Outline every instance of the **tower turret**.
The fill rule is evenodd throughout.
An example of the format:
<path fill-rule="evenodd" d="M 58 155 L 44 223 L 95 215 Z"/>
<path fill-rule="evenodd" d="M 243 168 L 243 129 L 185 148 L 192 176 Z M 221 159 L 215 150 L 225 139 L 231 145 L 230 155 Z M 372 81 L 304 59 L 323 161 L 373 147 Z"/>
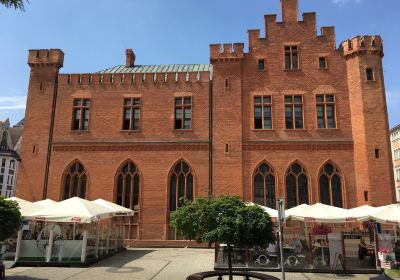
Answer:
<path fill-rule="evenodd" d="M 57 94 L 59 69 L 63 66 L 64 54 L 60 49 L 42 49 L 40 50 L 29 50 L 28 64 L 31 68 L 26 109 L 26 121 L 24 125 L 24 135 L 21 147 L 21 163 L 18 177 L 17 196 L 31 200 L 40 200 L 46 196 L 48 169 L 50 158 L 53 125 Z"/>
<path fill-rule="evenodd" d="M 354 143 L 354 158 L 358 204 L 360 205 L 372 200 L 379 202 L 380 205 L 389 204 L 394 201 L 394 188 L 393 173 L 389 135 L 389 130 L 382 63 L 383 51 L 383 45 L 381 37 L 377 36 L 358 36 L 343 42 L 340 47 L 342 54 L 346 60 L 352 124 L 352 131 Z"/>

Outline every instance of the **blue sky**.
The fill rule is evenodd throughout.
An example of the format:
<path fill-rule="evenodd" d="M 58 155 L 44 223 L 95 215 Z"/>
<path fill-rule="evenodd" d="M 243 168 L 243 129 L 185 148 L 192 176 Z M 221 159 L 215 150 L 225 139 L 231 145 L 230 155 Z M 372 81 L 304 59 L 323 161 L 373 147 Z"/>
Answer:
<path fill-rule="evenodd" d="M 134 48 L 137 64 L 197 63 L 209 63 L 209 44 L 216 43 L 245 42 L 247 47 L 247 29 L 263 29 L 263 14 L 280 14 L 279 0 L 200 0 L 83 0 L 60 0 L 54 1 L 30 0 L 25 12 L 0 7 L 0 120 L 9 117 L 13 125 L 23 117 L 29 78 L 29 68 L 27 62 L 27 49 L 46 48 L 61 48 L 65 53 L 65 62 L 62 72 L 95 72 L 114 65 L 125 64 L 125 48 Z M 317 11 L 318 30 L 323 25 L 335 25 L 337 43 L 356 35 L 378 34 L 383 37 L 385 50 L 384 67 L 389 116 L 391 127 L 400 123 L 400 79 L 398 74 L 400 59 L 398 48 L 400 44 L 400 0 L 299 0 L 300 15 L 304 12 Z"/>

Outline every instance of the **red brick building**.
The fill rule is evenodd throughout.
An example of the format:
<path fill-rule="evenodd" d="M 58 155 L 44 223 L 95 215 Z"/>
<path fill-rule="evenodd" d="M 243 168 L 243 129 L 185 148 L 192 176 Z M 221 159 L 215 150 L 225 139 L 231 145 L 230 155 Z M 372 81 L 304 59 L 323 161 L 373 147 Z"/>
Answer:
<path fill-rule="evenodd" d="M 232 194 L 275 208 L 277 197 L 284 197 L 288 207 L 303 203 L 319 202 L 349 208 L 365 204 L 380 205 L 392 203 L 394 199 L 394 183 L 382 66 L 383 46 L 380 36 L 357 36 L 336 46 L 334 27 L 323 27 L 317 35 L 315 13 L 306 13 L 298 20 L 298 0 L 282 0 L 282 21 L 278 23 L 276 15 L 265 15 L 265 33 L 262 37 L 259 30 L 249 30 L 249 51 L 245 52 L 243 43 L 210 45 L 210 65 L 173 65 L 147 66 L 135 65 L 135 54 L 129 49 L 126 53 L 126 64 L 92 74 L 72 74 L 58 73 L 63 64 L 64 54 L 61 50 L 30 50 L 28 61 L 31 72 L 17 193 L 19 197 L 34 200 L 48 198 L 59 200 L 77 195 L 92 200 L 100 197 L 138 210 L 137 219 L 130 228 L 129 238 L 145 242 L 174 244 L 175 233 L 168 228 L 168 214 L 178 206 L 180 197 L 192 199 L 198 196 Z"/>

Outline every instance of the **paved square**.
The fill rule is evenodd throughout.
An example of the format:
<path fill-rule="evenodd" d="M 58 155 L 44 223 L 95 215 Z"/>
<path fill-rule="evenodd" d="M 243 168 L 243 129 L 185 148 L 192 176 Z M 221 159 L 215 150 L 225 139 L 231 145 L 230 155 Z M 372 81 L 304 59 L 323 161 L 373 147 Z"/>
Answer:
<path fill-rule="evenodd" d="M 47 279 L 56 280 L 88 280 L 92 279 L 99 280 L 111 280 L 115 279 L 122 280 L 128 279 L 143 280 L 185 280 L 188 275 L 198 272 L 213 270 L 214 253 L 214 249 L 201 249 L 183 248 L 179 249 L 167 248 L 160 249 L 130 249 L 119 254 L 87 268 L 51 267 L 17 267 L 6 271 L 7 280 L 43 280 Z M 334 279 L 338 276 L 323 274 L 314 274 L 292 273 L 287 275 L 287 280 L 297 279 L 304 280 Z M 355 280 L 368 280 L 373 275 L 351 275 L 353 276 L 339 277 L 344 280 L 350 279 Z M 267 273 L 279 278 L 281 273 Z"/>

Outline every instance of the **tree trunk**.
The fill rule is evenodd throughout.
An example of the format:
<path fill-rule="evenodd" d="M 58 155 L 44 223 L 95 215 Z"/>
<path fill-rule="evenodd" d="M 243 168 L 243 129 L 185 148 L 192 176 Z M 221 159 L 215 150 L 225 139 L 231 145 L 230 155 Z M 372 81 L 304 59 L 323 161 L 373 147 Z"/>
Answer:
<path fill-rule="evenodd" d="M 229 243 L 227 244 L 228 250 L 228 264 L 229 276 L 229 280 L 233 280 L 233 276 L 232 261 L 232 248 L 230 244 Z"/>

